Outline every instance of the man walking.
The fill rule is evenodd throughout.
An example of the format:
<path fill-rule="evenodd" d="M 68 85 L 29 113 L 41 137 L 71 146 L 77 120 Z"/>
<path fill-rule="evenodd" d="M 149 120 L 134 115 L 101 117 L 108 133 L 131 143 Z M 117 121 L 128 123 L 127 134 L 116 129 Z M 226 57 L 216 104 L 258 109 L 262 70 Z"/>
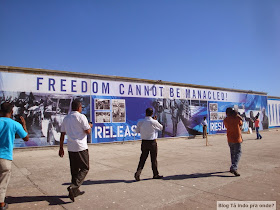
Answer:
<path fill-rule="evenodd" d="M 203 127 L 203 138 L 206 138 L 207 132 L 207 122 L 206 117 L 204 117 L 202 123 L 201 123 Z"/>
<path fill-rule="evenodd" d="M 258 114 L 255 118 L 255 125 L 256 131 L 257 139 L 262 139 L 262 137 L 259 132 L 259 127 L 260 119 L 259 121 L 258 117 L 259 119 Z"/>
<path fill-rule="evenodd" d="M 13 156 L 13 150 L 14 144 L 15 134 L 17 134 L 25 141 L 29 141 L 29 138 L 26 127 L 26 123 L 23 117 L 21 115 L 20 117 L 22 125 L 20 123 L 13 120 L 11 118 L 13 114 L 13 106 L 10 102 L 5 102 L 1 104 L 0 131 L 0 210 L 4 210 L 8 208 L 8 204 L 4 202 L 5 200 L 6 192 L 10 179 L 11 175 L 11 171 Z"/>
<path fill-rule="evenodd" d="M 150 152 L 153 175 L 153 179 L 160 179 L 164 176 L 160 176 L 158 171 L 157 164 L 157 144 L 156 140 L 158 136 L 158 131 L 162 131 L 163 127 L 156 119 L 156 115 L 153 119 L 152 117 L 153 113 L 153 109 L 151 108 L 147 108 L 146 111 L 146 115 L 145 119 L 140 120 L 137 124 L 136 132 L 141 134 L 142 141 L 141 148 L 142 154 L 141 154 L 137 170 L 134 176 L 136 181 L 140 181 L 140 177 L 142 169 L 144 168 L 145 162 Z"/>
<path fill-rule="evenodd" d="M 239 116 L 237 114 L 232 108 L 228 108 L 226 109 L 226 113 L 227 117 L 224 120 L 224 124 L 227 129 L 227 134 L 228 144 L 230 148 L 231 158 L 231 163 L 230 172 L 234 174 L 236 176 L 240 176 L 240 175 L 237 170 L 239 161 L 241 156 L 241 146 L 242 140 L 241 131 L 240 127 L 242 126 L 242 118 Z"/>
<path fill-rule="evenodd" d="M 64 152 L 63 145 L 66 133 L 68 138 L 67 143 L 68 151 L 70 163 L 71 175 L 72 176 L 71 185 L 67 189 L 69 192 L 69 197 L 74 203 L 74 198 L 84 193 L 79 190 L 79 188 L 82 184 L 89 170 L 89 158 L 87 140 L 87 135 L 91 133 L 92 124 L 89 123 L 85 115 L 81 114 L 82 110 L 82 105 L 80 101 L 74 100 L 72 103 L 72 112 L 65 117 L 62 123 L 61 130 L 59 156 L 62 157 L 64 156 Z"/>

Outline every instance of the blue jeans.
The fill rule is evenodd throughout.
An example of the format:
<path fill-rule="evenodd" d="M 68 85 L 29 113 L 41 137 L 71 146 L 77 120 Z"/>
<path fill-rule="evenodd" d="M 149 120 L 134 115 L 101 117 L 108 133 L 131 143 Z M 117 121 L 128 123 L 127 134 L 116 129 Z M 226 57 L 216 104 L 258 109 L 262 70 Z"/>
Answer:
<path fill-rule="evenodd" d="M 228 144 L 230 148 L 231 158 L 231 165 L 230 169 L 233 170 L 237 170 L 239 161 L 241 156 L 242 151 L 241 150 L 241 143 L 231 143 L 229 142 Z"/>
<path fill-rule="evenodd" d="M 258 139 L 262 139 L 262 137 L 259 132 L 259 127 L 256 127 L 257 140 Z"/>

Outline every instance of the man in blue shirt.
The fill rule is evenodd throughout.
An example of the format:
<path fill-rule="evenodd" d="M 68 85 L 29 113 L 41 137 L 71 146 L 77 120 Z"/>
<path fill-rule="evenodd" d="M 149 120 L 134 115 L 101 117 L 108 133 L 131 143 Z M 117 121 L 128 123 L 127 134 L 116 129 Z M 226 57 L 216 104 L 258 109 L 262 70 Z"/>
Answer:
<path fill-rule="evenodd" d="M 0 210 L 4 210 L 8 208 L 8 204 L 4 202 L 6 194 L 7 187 L 11 176 L 11 171 L 13 156 L 13 150 L 15 135 L 18 134 L 24 141 L 28 141 L 29 138 L 26 127 L 26 123 L 23 117 L 20 117 L 22 124 L 11 119 L 13 112 L 13 106 L 10 102 L 5 102 L 1 104 L 0 131 Z"/>

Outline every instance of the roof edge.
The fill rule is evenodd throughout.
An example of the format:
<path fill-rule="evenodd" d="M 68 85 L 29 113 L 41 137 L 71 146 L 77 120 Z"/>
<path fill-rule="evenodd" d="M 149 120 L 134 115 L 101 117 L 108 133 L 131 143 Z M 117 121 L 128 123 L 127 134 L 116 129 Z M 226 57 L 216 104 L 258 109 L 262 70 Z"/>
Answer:
<path fill-rule="evenodd" d="M 86 73 L 74 72 L 55 70 L 44 69 L 34 68 L 19 67 L 9 66 L 1 66 L 0 64 L 0 71 L 12 72 L 26 73 L 30 74 L 32 73 L 39 74 L 43 74 L 50 75 L 55 74 L 60 76 L 85 77 L 89 79 L 97 79 L 106 80 L 106 79 L 118 81 L 132 81 L 146 83 L 176 86 L 186 86 L 196 88 L 206 89 L 217 90 L 232 91 L 230 92 L 248 93 L 262 95 L 267 95 L 267 93 L 266 92 L 262 92 L 249 90 L 235 89 L 219 87 L 211 86 L 199 85 L 183 83 L 171 82 L 159 80 L 154 80 L 135 78 L 116 76 L 103 75 Z"/>
<path fill-rule="evenodd" d="M 269 99 L 280 99 L 280 97 L 276 96 L 268 96 Z"/>

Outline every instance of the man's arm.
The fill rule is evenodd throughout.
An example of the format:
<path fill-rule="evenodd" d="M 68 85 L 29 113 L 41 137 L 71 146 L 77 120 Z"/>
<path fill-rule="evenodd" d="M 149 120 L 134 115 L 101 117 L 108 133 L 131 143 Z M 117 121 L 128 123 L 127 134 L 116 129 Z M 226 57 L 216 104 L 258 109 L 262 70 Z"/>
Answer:
<path fill-rule="evenodd" d="M 84 130 L 86 134 L 90 134 L 91 132 L 91 128 L 92 130 L 93 124 L 90 122 L 89 121 L 90 129 Z"/>
<path fill-rule="evenodd" d="M 241 119 L 239 122 L 239 126 L 242 126 L 243 125 L 243 121 Z"/>
<path fill-rule="evenodd" d="M 137 124 L 136 129 L 135 127 L 135 131 L 136 133 L 140 133 L 140 122 L 141 122 L 140 120 Z"/>
<path fill-rule="evenodd" d="M 154 124 L 155 128 L 156 129 L 160 131 L 163 130 L 163 127 L 156 119 Z"/>
<path fill-rule="evenodd" d="M 28 141 L 29 139 L 29 137 L 28 132 L 26 126 L 26 121 L 25 120 L 21 115 L 20 118 L 22 122 L 23 129 L 26 131 L 27 135 L 26 137 L 22 138 L 24 141 Z"/>
<path fill-rule="evenodd" d="M 59 156 L 62 157 L 64 156 L 64 151 L 63 147 L 65 135 L 66 133 L 65 132 L 61 132 L 60 141 L 60 143 Z"/>
<path fill-rule="evenodd" d="M 228 126 L 226 118 L 225 118 L 223 122 L 224 122 L 225 127 L 228 128 Z"/>

